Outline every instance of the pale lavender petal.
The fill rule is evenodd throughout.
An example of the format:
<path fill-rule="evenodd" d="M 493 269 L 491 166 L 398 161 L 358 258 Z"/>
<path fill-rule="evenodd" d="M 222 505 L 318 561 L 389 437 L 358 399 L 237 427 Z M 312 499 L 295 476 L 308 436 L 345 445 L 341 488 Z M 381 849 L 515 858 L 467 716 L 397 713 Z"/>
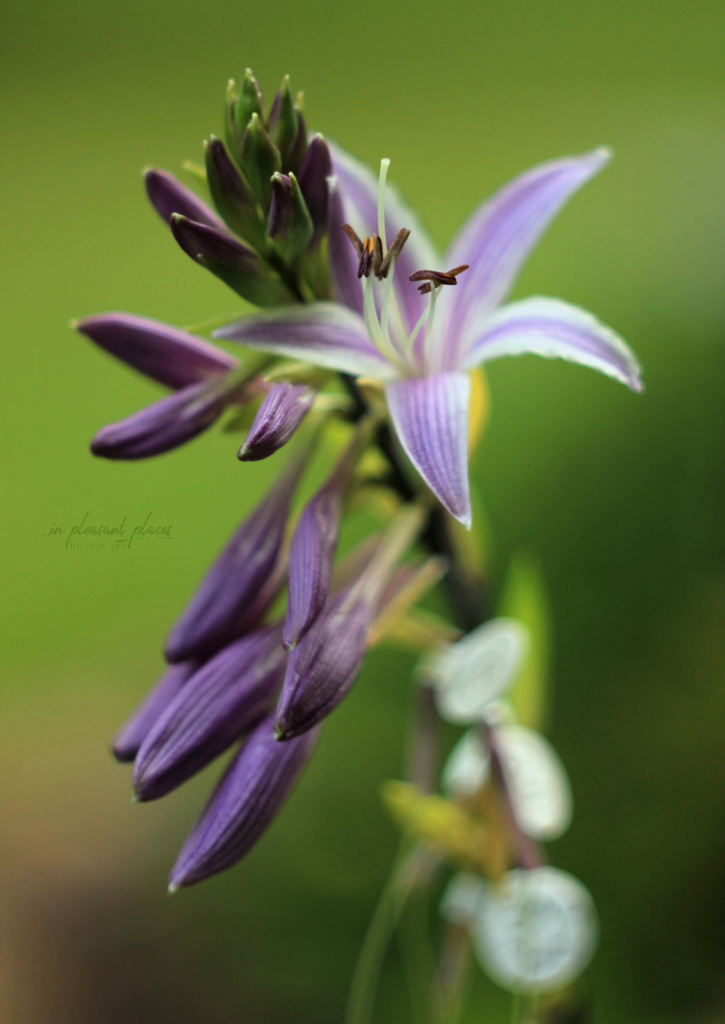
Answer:
<path fill-rule="evenodd" d="M 272 386 L 262 403 L 244 442 L 237 455 L 243 461 L 257 461 L 269 457 L 286 444 L 291 438 L 313 405 L 316 395 L 314 390 L 303 385 L 292 385 L 287 382 L 281 382 Z"/>
<path fill-rule="evenodd" d="M 199 381 L 213 374 L 235 369 L 239 364 L 233 357 L 196 337 L 162 322 L 122 313 L 108 313 L 79 320 L 74 324 L 75 328 L 111 354 L 168 387 L 178 389 Z"/>
<path fill-rule="evenodd" d="M 133 785 L 138 799 L 145 801 L 160 798 L 179 786 L 211 762 L 239 738 L 254 728 L 267 713 L 283 678 L 286 656 L 280 642 L 280 629 L 275 627 L 250 634 L 224 648 L 193 675 L 164 710 L 146 736 L 135 760 Z"/>
<path fill-rule="evenodd" d="M 214 332 L 214 338 L 238 342 L 246 346 L 305 361 L 327 368 L 361 376 L 389 379 L 395 376 L 396 370 L 378 351 L 369 340 L 362 317 L 338 303 L 321 302 L 289 307 L 253 314 Z"/>
<path fill-rule="evenodd" d="M 149 168 L 144 173 L 146 187 L 150 201 L 163 220 L 168 224 L 174 212 L 191 220 L 226 232 L 226 228 L 222 220 L 198 196 L 183 185 L 171 174 L 160 169 Z"/>
<path fill-rule="evenodd" d="M 464 370 L 500 357 L 532 353 L 549 358 L 560 358 L 595 369 L 625 384 L 634 391 L 642 391 L 639 367 L 635 356 L 619 336 L 586 311 L 559 300 L 534 297 L 502 307 L 480 324 L 465 359 Z"/>
<path fill-rule="evenodd" d="M 115 758 L 121 762 L 133 762 L 142 743 L 159 718 L 176 697 L 185 683 L 194 673 L 198 667 L 197 662 L 186 662 L 168 667 L 162 676 L 148 694 L 145 699 L 117 734 L 113 742 L 112 749 Z"/>
<path fill-rule="evenodd" d="M 238 637 L 247 624 L 250 610 L 254 606 L 265 583 L 272 574 L 278 561 L 291 501 L 305 465 L 304 458 L 294 458 L 271 491 L 237 530 L 201 583 L 189 604 L 172 630 L 166 645 L 166 656 L 170 662 L 207 657 Z"/>
<path fill-rule="evenodd" d="M 363 317 L 363 295 L 361 283 L 358 277 L 358 256 L 341 226 L 346 223 L 339 181 L 336 177 L 331 177 L 328 182 L 329 196 L 329 213 L 328 217 L 329 229 L 328 239 L 330 272 L 334 299 Z"/>
<path fill-rule="evenodd" d="M 329 149 L 323 137 L 318 134 L 313 137 L 307 149 L 298 175 L 299 185 L 315 227 L 314 241 L 318 240 L 327 225 L 329 201 L 328 194 L 328 179 L 332 174 L 332 161 Z"/>
<path fill-rule="evenodd" d="M 188 838 L 171 873 L 169 886 L 172 890 L 193 884 L 230 867 L 245 856 L 270 825 L 297 781 L 314 747 L 318 734 L 316 730 L 288 743 L 280 743 L 274 740 L 272 718 L 268 717 L 260 724 L 230 766 Z"/>
<path fill-rule="evenodd" d="M 423 378 L 412 378 L 391 383 L 386 386 L 387 403 L 396 432 L 406 453 L 425 481 L 447 510 L 465 526 L 470 527 L 471 515 L 468 475 L 468 407 L 471 381 L 463 373 L 442 373 Z"/>
<path fill-rule="evenodd" d="M 412 232 L 397 262 L 393 286 L 406 333 L 411 331 L 424 309 L 427 301 L 418 291 L 416 285 L 408 281 L 409 275 L 421 269 L 441 269 L 439 256 L 417 216 L 402 200 L 394 186 L 388 184 L 386 188 L 386 240 L 389 246 L 401 228 L 408 228 Z M 335 145 L 331 147 L 334 171 L 340 183 L 344 216 L 361 238 L 378 232 L 377 212 L 378 178 L 368 168 Z M 349 241 L 345 240 L 352 251 Z"/>
<path fill-rule="evenodd" d="M 189 385 L 141 410 L 124 420 L 104 427 L 95 436 L 89 448 L 94 455 L 114 460 L 136 460 L 158 455 L 174 449 L 185 443 L 205 430 L 217 420 L 230 400 L 230 394 L 219 381 L 211 380 Z"/>
<path fill-rule="evenodd" d="M 454 240 L 445 258 L 446 268 L 469 263 L 470 269 L 460 276 L 455 292 L 443 312 L 444 324 L 442 343 L 446 352 L 445 368 L 452 369 L 458 365 L 470 328 L 503 301 L 529 254 L 551 221 L 570 197 L 609 162 L 610 154 L 606 149 L 599 149 L 589 153 L 548 162 L 531 169 L 506 185 L 473 213 Z"/>

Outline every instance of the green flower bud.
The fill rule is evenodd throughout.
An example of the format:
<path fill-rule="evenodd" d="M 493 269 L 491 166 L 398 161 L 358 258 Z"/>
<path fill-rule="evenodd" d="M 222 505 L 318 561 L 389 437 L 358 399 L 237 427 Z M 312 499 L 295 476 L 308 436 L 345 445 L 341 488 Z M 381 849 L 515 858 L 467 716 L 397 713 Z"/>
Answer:
<path fill-rule="evenodd" d="M 272 138 L 280 152 L 283 168 L 289 168 L 289 162 L 298 134 L 298 114 L 294 105 L 290 89 L 289 76 L 285 76 L 281 88 L 277 94 L 270 116 L 269 127 Z"/>
<path fill-rule="evenodd" d="M 263 95 L 251 69 L 247 68 L 241 86 L 234 113 L 238 138 L 242 139 L 251 119 L 253 114 L 257 114 L 260 119 L 264 120 L 263 105 Z"/>
<path fill-rule="evenodd" d="M 250 186 L 234 163 L 222 141 L 212 136 L 205 145 L 206 155 L 207 180 L 212 198 L 219 213 L 232 230 L 257 248 L 263 249 L 267 246 L 264 218 L 256 197 Z"/>
<path fill-rule="evenodd" d="M 268 135 L 258 114 L 253 113 L 241 143 L 240 158 L 240 167 L 254 194 L 259 201 L 265 214 L 269 212 L 271 197 L 271 185 L 270 180 L 273 174 L 281 170 L 280 153 Z"/>
<path fill-rule="evenodd" d="M 295 176 L 275 173 L 271 179 L 272 197 L 269 220 L 269 235 L 274 239 L 277 250 L 287 263 L 293 263 L 305 250 L 313 238 L 314 230 L 312 219 Z"/>

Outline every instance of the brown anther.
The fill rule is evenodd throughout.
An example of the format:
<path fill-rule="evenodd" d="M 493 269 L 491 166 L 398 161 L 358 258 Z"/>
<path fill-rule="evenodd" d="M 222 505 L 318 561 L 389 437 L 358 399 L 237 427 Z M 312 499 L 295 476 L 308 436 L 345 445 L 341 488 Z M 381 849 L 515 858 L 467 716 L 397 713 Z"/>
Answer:
<path fill-rule="evenodd" d="M 383 260 L 382 242 L 379 236 L 375 234 L 373 241 L 373 260 L 372 269 L 376 277 L 380 276 L 380 270 Z"/>
<path fill-rule="evenodd" d="M 345 223 L 341 227 L 353 245 L 359 257 L 362 255 L 363 247 L 363 243 L 354 230 L 350 225 Z"/>
<path fill-rule="evenodd" d="M 358 278 L 369 277 L 373 265 L 374 255 L 374 236 L 369 236 L 365 241 L 363 245 L 358 268 Z"/>
<path fill-rule="evenodd" d="M 380 279 L 385 279 L 388 275 L 391 264 L 397 259 L 410 234 L 410 230 L 402 228 L 398 233 L 376 272 L 376 276 Z"/>
<path fill-rule="evenodd" d="M 412 282 L 422 281 L 427 283 L 422 284 L 418 289 L 421 294 L 427 294 L 431 291 L 433 286 L 440 286 L 444 285 L 453 286 L 457 284 L 456 277 L 469 268 L 469 265 L 462 265 L 447 272 L 441 272 L 429 270 L 422 270 L 410 275 L 409 280 Z"/>

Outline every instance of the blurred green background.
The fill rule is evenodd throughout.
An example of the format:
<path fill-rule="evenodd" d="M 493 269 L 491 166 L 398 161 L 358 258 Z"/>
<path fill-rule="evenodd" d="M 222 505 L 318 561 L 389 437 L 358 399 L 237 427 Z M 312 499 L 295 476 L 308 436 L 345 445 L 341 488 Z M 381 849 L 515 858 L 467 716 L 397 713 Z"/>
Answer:
<path fill-rule="evenodd" d="M 600 910 L 603 940 L 590 977 L 599 1022 L 725 1021 L 725 287 L 725 9 L 721 2 L 510 0 L 359 4 L 90 0 L 3 2 L 0 41 L 2 108 L 2 526 L 2 723 L 0 727 L 0 1019 L 17 1024 L 255 1024 L 339 1022 L 357 947 L 395 849 L 397 836 L 378 803 L 379 782 L 401 774 L 412 662 L 400 653 L 374 652 L 350 698 L 330 720 L 314 762 L 284 814 L 241 867 L 169 900 L 165 875 L 211 781 L 209 774 L 158 805 L 130 806 L 129 773 L 109 759 L 108 740 L 161 668 L 160 641 L 209 561 L 277 468 L 236 463 L 234 437 L 212 432 L 178 452 L 141 465 L 92 460 L 86 444 L 97 429 L 151 401 L 159 392 L 69 331 L 68 318 L 119 308 L 185 325 L 239 307 L 234 296 L 184 257 L 145 201 L 139 171 L 146 163 L 177 170 L 183 158 L 199 159 L 203 137 L 220 129 L 225 80 L 250 65 L 270 94 L 286 71 L 306 93 L 309 123 L 373 165 L 390 156 L 392 176 L 443 246 L 474 205 L 514 174 L 541 160 L 609 143 L 617 158 L 561 215 L 525 269 L 515 293 L 556 295 L 591 309 L 625 336 L 643 361 L 647 391 L 640 398 L 584 369 L 527 358 L 492 365 L 493 420 L 473 468 L 495 531 L 493 577 L 499 585 L 510 553 L 522 545 L 542 557 L 556 623 L 554 741 L 570 771 L 577 805 L 573 828 L 550 852 L 589 886 Z M 54 522 L 66 529 L 88 514 L 95 522 L 144 521 L 173 525 L 173 542 L 144 542 L 124 551 L 64 549 L 64 537 L 45 536 Z M 408 1020 L 397 961 L 391 956 L 376 1021 Z M 466 1020 L 502 1021 L 506 1003 L 480 979 Z"/>

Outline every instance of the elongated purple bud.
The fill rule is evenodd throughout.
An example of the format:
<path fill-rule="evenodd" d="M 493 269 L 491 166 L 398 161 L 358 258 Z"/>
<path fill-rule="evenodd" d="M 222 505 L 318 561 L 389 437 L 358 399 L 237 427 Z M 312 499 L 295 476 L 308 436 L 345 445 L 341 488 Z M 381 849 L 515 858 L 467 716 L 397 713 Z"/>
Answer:
<path fill-rule="evenodd" d="M 284 675 L 286 656 L 281 646 L 279 628 L 274 626 L 246 636 L 226 647 L 192 676 L 154 724 L 139 750 L 134 769 L 134 790 L 141 801 L 156 799 L 172 791 L 207 765 L 237 740 L 254 728 L 267 714 Z"/>
<path fill-rule="evenodd" d="M 95 436 L 90 447 L 94 455 L 114 460 L 136 460 L 158 455 L 178 447 L 204 431 L 215 422 L 231 399 L 229 389 L 217 380 L 192 384 L 156 402 L 124 420 L 104 427 Z"/>
<path fill-rule="evenodd" d="M 171 220 L 171 229 L 175 239 L 184 252 L 200 265 L 213 273 L 231 288 L 248 301 L 258 306 L 283 305 L 295 301 L 295 297 L 283 283 L 278 274 L 263 261 L 254 250 L 225 232 L 194 221 L 173 213 Z"/>
<path fill-rule="evenodd" d="M 305 465 L 305 458 L 294 458 L 269 494 L 240 526 L 205 577 L 169 636 L 166 646 L 166 655 L 170 663 L 208 657 L 238 637 L 247 624 L 249 613 L 257 601 L 262 587 L 275 568 L 281 549 L 291 501 Z"/>
<path fill-rule="evenodd" d="M 119 762 L 133 762 L 143 742 L 160 717 L 177 696 L 184 685 L 197 669 L 197 662 L 187 662 L 169 667 L 155 685 L 141 704 L 117 734 L 112 745 L 113 754 Z"/>
<path fill-rule="evenodd" d="M 272 716 L 268 716 L 256 729 L 229 768 L 188 838 L 171 873 L 170 891 L 197 883 L 232 866 L 247 854 L 269 826 L 294 786 L 306 764 L 317 738 L 317 730 L 289 743 L 281 744 L 274 740 Z"/>
<path fill-rule="evenodd" d="M 375 605 L 356 586 L 334 595 L 300 643 L 290 654 L 283 688 L 275 717 L 275 734 L 278 740 L 290 740 L 303 734 L 323 720 L 341 701 L 351 688 L 361 669 L 367 646 L 367 637 L 375 611 Z"/>
<path fill-rule="evenodd" d="M 358 675 L 366 652 L 369 630 L 397 559 L 410 544 L 423 521 L 421 509 L 410 506 L 396 516 L 369 565 L 351 585 L 332 595 L 308 633 L 290 655 L 275 720 L 275 734 L 279 740 L 288 740 L 299 736 L 315 726 L 335 708 L 349 691 Z"/>
<path fill-rule="evenodd" d="M 289 593 L 283 637 L 284 646 L 289 650 L 295 647 L 310 628 L 322 610 L 328 595 L 333 562 L 337 547 L 344 500 L 355 466 L 370 436 L 370 424 L 363 423 L 327 481 L 309 502 L 303 511 L 291 542 L 288 581 Z"/>
<path fill-rule="evenodd" d="M 168 387 L 178 389 L 205 379 L 212 375 L 227 372 L 240 366 L 238 361 L 223 351 L 183 331 L 162 322 L 122 313 L 107 313 L 80 320 L 74 324 L 75 328 L 108 352 L 151 378 Z"/>
<path fill-rule="evenodd" d="M 173 214 L 178 214 L 191 220 L 226 232 L 224 222 L 203 201 L 168 172 L 150 167 L 144 171 L 145 184 L 150 201 L 163 220 L 169 225 Z"/>
<path fill-rule="evenodd" d="M 243 444 L 238 453 L 238 458 L 242 461 L 256 461 L 264 459 L 272 455 L 289 441 L 311 408 L 317 393 L 304 385 L 292 385 L 287 382 L 281 382 L 273 385 L 261 404 L 254 421 Z"/>
<path fill-rule="evenodd" d="M 274 174 L 271 179 L 271 200 L 268 218 L 268 233 L 271 238 L 277 237 L 283 230 L 291 215 L 293 203 L 292 194 L 292 184 L 289 175 Z"/>
<path fill-rule="evenodd" d="M 259 258 L 253 250 L 228 234 L 225 229 L 218 229 L 174 213 L 170 222 L 173 235 L 180 246 L 193 260 L 202 263 L 204 259 L 240 272 L 256 271 L 259 265 Z"/>
<path fill-rule="evenodd" d="M 317 240 L 327 227 L 329 207 L 329 192 L 327 179 L 333 174 L 332 158 L 324 138 L 318 134 L 310 142 L 304 157 L 299 174 L 299 184 L 315 228 L 314 240 Z"/>

